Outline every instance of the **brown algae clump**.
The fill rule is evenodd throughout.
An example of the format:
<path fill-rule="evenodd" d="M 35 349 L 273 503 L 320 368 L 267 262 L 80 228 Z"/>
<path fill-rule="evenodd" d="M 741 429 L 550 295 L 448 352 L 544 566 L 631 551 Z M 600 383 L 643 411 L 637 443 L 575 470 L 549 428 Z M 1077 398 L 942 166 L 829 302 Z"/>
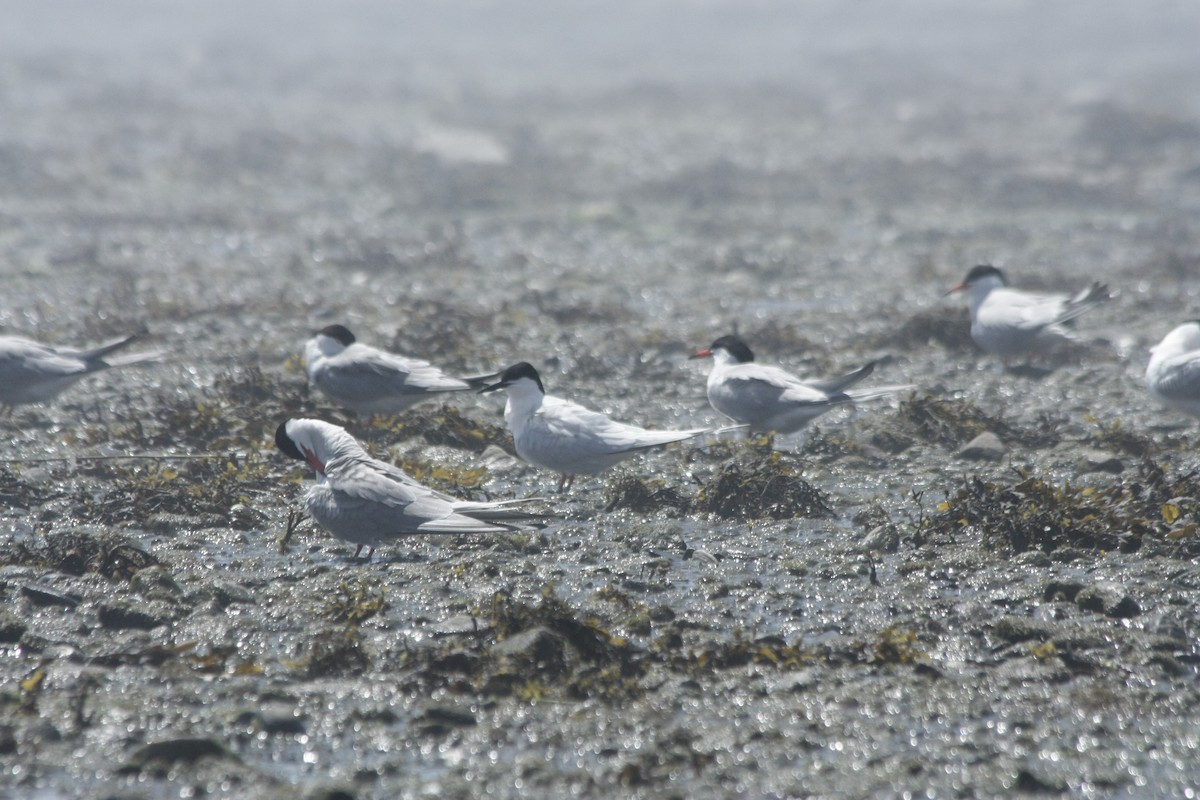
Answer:
<path fill-rule="evenodd" d="M 791 519 L 799 517 L 824 517 L 833 513 L 828 496 L 799 475 L 798 470 L 779 452 L 772 453 L 726 464 L 716 478 L 702 488 L 694 499 L 693 510 L 712 513 L 725 519 Z"/>
<path fill-rule="evenodd" d="M 1049 552 L 1064 546 L 1093 550 L 1135 551 L 1152 537 L 1179 542 L 1184 550 L 1196 548 L 1196 538 L 1172 535 L 1183 528 L 1172 528 L 1185 514 L 1196 510 L 1194 498 L 1199 487 L 1190 475 L 1174 480 L 1152 462 L 1143 462 L 1137 480 L 1102 488 L 1080 486 L 1067 482 L 1056 484 L 1021 470 L 1019 482 L 1008 486 L 974 477 L 937 507 L 939 511 L 928 519 L 927 528 L 947 535 L 957 529 L 974 527 L 982 531 L 986 545 L 1018 553 L 1033 549 Z"/>
<path fill-rule="evenodd" d="M 0 549 L 0 563 L 35 566 L 73 575 L 95 573 L 109 579 L 129 580 L 139 570 L 160 564 L 153 556 L 120 536 L 112 533 L 91 534 L 75 531 L 48 534 L 42 547 L 33 549 L 21 542 L 8 544 Z"/>
<path fill-rule="evenodd" d="M 454 406 L 444 406 L 436 411 L 413 410 L 396 417 L 377 417 L 371 425 L 377 432 L 386 431 L 393 440 L 420 436 L 432 445 L 444 445 L 479 453 L 492 444 L 515 456 L 515 449 L 510 434 L 503 427 L 470 419 Z"/>
<path fill-rule="evenodd" d="M 627 509 L 637 512 L 646 513 L 664 509 L 669 509 L 676 512 L 685 512 L 691 504 L 691 499 L 659 479 L 643 480 L 635 476 L 626 474 L 609 483 L 607 489 L 603 508 L 606 513 L 618 509 Z"/>

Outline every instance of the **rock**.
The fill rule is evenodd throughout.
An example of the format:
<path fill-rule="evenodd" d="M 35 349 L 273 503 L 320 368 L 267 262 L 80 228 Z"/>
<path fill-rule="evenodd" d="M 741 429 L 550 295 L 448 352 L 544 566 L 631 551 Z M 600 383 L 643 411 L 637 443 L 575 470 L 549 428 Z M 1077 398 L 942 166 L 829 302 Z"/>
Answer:
<path fill-rule="evenodd" d="M 183 590 L 171 575 L 162 568 L 147 568 L 137 571 L 130 579 L 129 586 L 130 590 L 149 600 L 158 600 L 175 601 L 183 595 Z"/>
<path fill-rule="evenodd" d="M 306 789 L 303 795 L 304 800 L 355 800 L 357 796 L 352 787 L 339 785 L 329 785 L 327 786 L 317 786 Z"/>
<path fill-rule="evenodd" d="M 172 610 L 163 603 L 151 601 L 152 602 L 135 603 L 127 600 L 120 600 L 101 604 L 98 609 L 99 621 L 103 627 L 113 630 L 123 630 L 132 629 L 149 630 L 170 623 L 174 616 Z"/>
<path fill-rule="evenodd" d="M 499 642 L 491 648 L 491 655 L 499 660 L 508 662 L 507 666 L 530 674 L 537 673 L 556 675 L 567 670 L 567 645 L 563 637 L 547 628 L 539 626 L 522 632 Z"/>
<path fill-rule="evenodd" d="M 256 601 L 253 595 L 241 585 L 229 581 L 217 580 L 209 588 L 212 598 L 223 608 L 238 603 L 249 605 L 257 605 Z"/>
<path fill-rule="evenodd" d="M 2 725 L 0 728 L 0 755 L 5 755 L 15 753 L 18 747 L 16 737 L 15 730 L 12 725 Z"/>
<path fill-rule="evenodd" d="M 1022 617 L 1012 616 L 1005 616 L 996 620 L 992 626 L 993 632 L 1001 638 L 1009 642 L 1018 642 L 1032 640 L 1048 640 L 1052 638 L 1054 632 L 1051 626 Z"/>
<path fill-rule="evenodd" d="M 456 728 L 475 726 L 477 722 L 476 717 L 471 711 L 451 706 L 434 706 L 427 709 L 414 720 L 414 725 L 422 734 L 436 736 L 444 736 Z"/>
<path fill-rule="evenodd" d="M 1047 602 L 1058 601 L 1074 602 L 1085 585 L 1081 581 L 1063 580 L 1052 580 L 1047 583 L 1043 593 L 1043 600 Z"/>
<path fill-rule="evenodd" d="M 264 527 L 268 520 L 264 513 L 244 503 L 237 503 L 230 507 L 228 516 L 230 526 L 238 529 L 247 530 Z"/>
<path fill-rule="evenodd" d="M 164 740 L 144 745 L 134 752 L 120 769 L 120 773 L 134 773 L 141 772 L 149 768 L 160 768 L 164 771 L 174 764 L 179 763 L 190 764 L 204 758 L 238 761 L 237 756 L 221 743 L 211 738 L 200 738 L 184 737 Z"/>
<path fill-rule="evenodd" d="M 238 724 L 269 734 L 305 734 L 306 724 L 304 716 L 294 704 L 276 701 L 267 703 L 260 708 L 254 708 L 239 715 L 236 720 Z"/>
<path fill-rule="evenodd" d="M 1108 581 L 1101 581 L 1079 591 L 1075 598 L 1075 602 L 1078 607 L 1087 611 L 1100 612 L 1107 616 L 1115 618 L 1131 618 L 1142 613 L 1140 606 L 1126 591 L 1120 584 Z"/>
<path fill-rule="evenodd" d="M 6 608 L 0 608 L 0 643 L 13 643 L 18 642 L 27 630 L 27 625 L 12 612 Z"/>
<path fill-rule="evenodd" d="M 431 624 L 428 629 L 433 636 L 443 636 L 478 635 L 492 630 L 488 620 L 469 614 L 459 614 Z"/>
<path fill-rule="evenodd" d="M 1120 457 L 1112 453 L 1100 450 L 1084 450 L 1079 456 L 1076 462 L 1077 471 L 1084 473 L 1093 472 L 1102 472 L 1118 474 L 1124 470 L 1124 464 Z"/>
<path fill-rule="evenodd" d="M 985 461 L 1001 461 L 1007 452 L 1007 447 L 996 434 L 986 431 L 974 438 L 958 451 L 958 457 L 963 459 Z"/>
<path fill-rule="evenodd" d="M 494 443 L 486 447 L 478 458 L 479 463 L 491 470 L 501 470 L 519 467 L 522 463 Z"/>
<path fill-rule="evenodd" d="M 863 547 L 868 551 L 876 551 L 884 553 L 893 553 L 898 551 L 900 540 L 899 532 L 894 525 L 889 523 L 877 526 L 868 532 L 863 541 Z"/>
<path fill-rule="evenodd" d="M 24 584 L 21 588 L 21 593 L 35 605 L 41 607 L 56 605 L 71 608 L 77 607 L 82 600 L 78 595 L 62 592 L 46 585 Z"/>

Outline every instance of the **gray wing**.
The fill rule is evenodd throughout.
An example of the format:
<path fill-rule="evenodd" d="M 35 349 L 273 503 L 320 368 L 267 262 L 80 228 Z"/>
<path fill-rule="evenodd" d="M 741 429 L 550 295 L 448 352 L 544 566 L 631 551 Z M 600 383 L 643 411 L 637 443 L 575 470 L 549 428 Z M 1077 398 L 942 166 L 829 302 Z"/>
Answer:
<path fill-rule="evenodd" d="M 583 456 L 609 455 L 635 451 L 684 440 L 702 433 L 707 429 L 679 430 L 652 430 L 616 421 L 602 413 L 593 411 L 573 402 L 553 397 L 546 397 L 542 408 L 531 421 L 531 434 L 537 435 L 536 426 L 541 426 L 550 441 L 569 441 L 571 448 Z"/>
<path fill-rule="evenodd" d="M 80 375 L 90 370 L 82 359 L 68 354 L 62 354 L 54 348 L 26 339 L 10 337 L 0 343 L 0 381 L 8 385 L 16 385 L 38 381 L 55 379 Z"/>
<path fill-rule="evenodd" d="M 451 499 L 417 483 L 399 469 L 391 468 L 407 479 L 401 482 L 379 468 L 388 466 L 375 460 L 351 459 L 343 463 L 335 461 L 326 465 L 326 478 L 336 500 L 335 506 L 344 520 L 351 520 L 378 535 L 427 532 L 464 533 L 510 530 L 507 526 L 495 525 L 456 512 Z"/>
<path fill-rule="evenodd" d="M 334 395 L 350 396 L 363 401 L 405 395 L 420 395 L 437 392 L 465 391 L 471 389 L 468 383 L 446 375 L 439 369 L 424 361 L 404 358 L 373 349 L 351 347 L 340 355 L 327 360 L 316 379 L 326 385 Z"/>
<path fill-rule="evenodd" d="M 1159 394 L 1174 400 L 1185 400 L 1200 401 L 1200 352 L 1192 352 L 1169 360 L 1160 370 L 1156 388 Z"/>

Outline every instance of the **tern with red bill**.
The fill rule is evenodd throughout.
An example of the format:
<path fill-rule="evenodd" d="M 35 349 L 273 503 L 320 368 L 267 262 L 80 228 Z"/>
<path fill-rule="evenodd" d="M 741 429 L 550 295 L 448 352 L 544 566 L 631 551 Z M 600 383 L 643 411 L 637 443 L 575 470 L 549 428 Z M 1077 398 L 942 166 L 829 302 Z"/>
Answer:
<path fill-rule="evenodd" d="M 508 394 L 504 415 L 520 457 L 533 465 L 560 473 L 559 492 L 569 489 L 576 474 L 597 474 L 642 451 L 689 439 L 713 431 L 708 428 L 684 430 L 652 430 L 616 421 L 606 415 L 565 399 L 547 395 L 537 370 L 527 362 L 520 362 L 501 373 L 499 382 L 481 388 L 480 393 L 504 389 Z"/>
<path fill-rule="evenodd" d="M 719 337 L 709 347 L 692 354 L 691 359 L 712 358 L 713 364 L 707 380 L 707 397 L 716 411 L 756 432 L 787 434 L 800 430 L 815 418 L 839 406 L 875 399 L 915 388 L 911 385 L 895 385 L 855 391 L 849 388 L 872 374 L 877 362 L 873 361 L 846 375 L 821 381 L 804 381 L 778 367 L 758 364 L 748 345 L 736 334 Z"/>
<path fill-rule="evenodd" d="M 539 520 L 546 516 L 522 511 L 516 507 L 537 499 L 481 502 L 460 500 L 423 485 L 397 467 L 371 457 L 351 435 L 336 425 L 313 419 L 291 419 L 279 424 L 275 434 L 276 447 L 287 456 L 308 463 L 316 472 L 316 482 L 304 492 L 304 507 L 317 523 L 341 540 L 356 545 L 355 558 L 367 546 L 369 561 L 376 547 L 415 534 L 472 534 L 514 531 L 512 523 Z"/>
<path fill-rule="evenodd" d="M 951 288 L 947 293 L 968 292 L 972 339 L 985 351 L 1001 357 L 1007 367 L 1013 358 L 1032 351 L 1056 338 L 1071 338 L 1065 324 L 1112 297 L 1106 285 L 1098 281 L 1075 295 L 1034 293 L 1010 288 L 1003 272 L 994 266 L 980 265 L 971 269 L 962 282 Z"/>

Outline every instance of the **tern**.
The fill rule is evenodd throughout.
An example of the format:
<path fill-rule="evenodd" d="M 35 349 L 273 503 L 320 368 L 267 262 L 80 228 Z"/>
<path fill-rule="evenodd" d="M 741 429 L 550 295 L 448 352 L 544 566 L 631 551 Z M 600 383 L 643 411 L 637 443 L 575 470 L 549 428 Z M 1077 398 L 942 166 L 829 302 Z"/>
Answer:
<path fill-rule="evenodd" d="M 1151 349 L 1151 358 L 1146 370 L 1145 379 L 1147 387 L 1153 396 L 1167 406 L 1200 417 L 1200 321 L 1191 321 L 1177 327 L 1165 336 L 1160 343 Z"/>
<path fill-rule="evenodd" d="M 1010 288 L 1003 272 L 994 266 L 980 265 L 971 269 L 962 282 L 951 288 L 946 294 L 968 291 L 972 339 L 986 352 L 1001 356 L 1007 367 L 1013 358 L 1029 351 L 1054 338 L 1070 338 L 1069 332 L 1063 325 L 1112 297 L 1105 283 L 1096 282 L 1073 296 L 1035 293 Z"/>
<path fill-rule="evenodd" d="M 316 482 L 306 490 L 303 500 L 306 511 L 324 528 L 343 541 L 356 545 L 355 559 L 366 546 L 368 562 L 377 546 L 413 534 L 470 534 L 503 532 L 515 530 L 507 521 L 541 520 L 545 515 L 530 514 L 513 507 L 535 500 L 481 501 L 462 501 L 423 485 L 397 467 L 371 457 L 354 438 L 341 427 L 315 419 L 291 419 L 279 424 L 275 434 L 276 447 L 289 457 L 307 462 L 316 472 Z"/>
<path fill-rule="evenodd" d="M 499 381 L 479 389 L 480 393 L 504 389 L 508 394 L 504 415 L 520 457 L 533 465 L 560 473 L 558 492 L 568 490 L 577 474 L 597 474 L 644 450 L 689 439 L 711 431 L 707 428 L 684 430 L 651 430 L 615 421 L 603 413 L 590 410 L 574 402 L 546 394 L 538 372 L 529 362 L 520 362 L 501 373 Z"/>
<path fill-rule="evenodd" d="M 427 361 L 395 354 L 357 342 L 355 336 L 343 325 L 330 325 L 315 333 L 305 346 L 305 360 L 309 380 L 335 403 L 361 416 L 399 413 L 423 401 L 447 393 L 468 391 L 479 388 L 496 374 L 460 379 L 449 376 Z"/>
<path fill-rule="evenodd" d="M 142 337 L 143 331 L 88 349 L 49 346 L 26 338 L 11 336 L 0 336 L 0 407 L 6 415 L 11 415 L 14 406 L 49 401 L 87 375 L 103 370 L 160 360 L 165 353 L 161 351 L 146 352 L 108 358 L 107 356 Z"/>
<path fill-rule="evenodd" d="M 719 337 L 709 347 L 692 354 L 691 359 L 711 357 L 714 361 L 707 380 L 707 397 L 715 410 L 738 423 L 746 424 L 752 431 L 787 435 L 802 428 L 815 418 L 839 406 L 878 398 L 915 388 L 911 385 L 892 385 L 869 390 L 848 389 L 871 374 L 877 362 L 873 361 L 846 375 L 821 381 L 804 381 L 780 368 L 756 363 L 748 345 L 735 334 Z"/>

